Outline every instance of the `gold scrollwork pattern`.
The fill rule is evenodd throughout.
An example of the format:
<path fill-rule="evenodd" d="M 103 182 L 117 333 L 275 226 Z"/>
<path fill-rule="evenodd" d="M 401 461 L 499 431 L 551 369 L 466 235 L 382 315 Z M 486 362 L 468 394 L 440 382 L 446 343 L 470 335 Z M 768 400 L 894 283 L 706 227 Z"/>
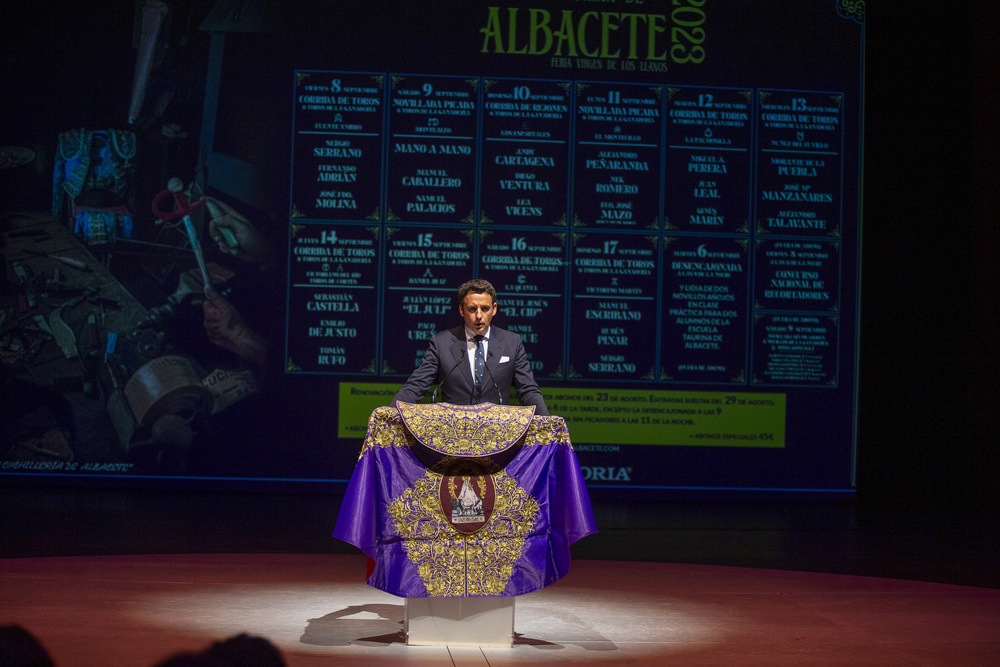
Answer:
<path fill-rule="evenodd" d="M 526 431 L 524 445 L 529 446 L 563 445 L 572 447 L 568 431 L 564 426 L 556 428 L 551 427 L 553 420 L 563 421 L 562 417 L 544 416 L 534 418 Z"/>
<path fill-rule="evenodd" d="M 484 404 L 469 406 L 459 406 L 436 404 L 416 404 L 398 403 L 399 412 L 407 428 L 420 443 L 438 452 L 463 456 L 482 456 L 503 451 L 515 445 L 530 426 L 533 410 L 519 406 Z"/>
<path fill-rule="evenodd" d="M 441 508 L 439 493 L 442 475 L 428 472 L 389 504 L 387 510 L 396 531 L 401 537 L 407 557 L 415 565 L 429 595 L 436 597 L 497 596 L 503 593 L 522 554 L 526 537 L 530 535 L 539 515 L 538 502 L 511 477 L 502 472 L 493 475 L 496 497 L 492 517 L 484 527 L 475 533 L 466 534 L 454 529 L 445 518 Z"/>
<path fill-rule="evenodd" d="M 405 447 L 411 446 L 413 440 L 411 435 L 403 428 L 398 411 L 393 408 L 383 406 L 374 410 L 369 419 L 367 432 L 361 452 L 362 457 L 366 451 L 374 448 Z"/>
<path fill-rule="evenodd" d="M 840 16 L 853 19 L 858 23 L 864 23 L 866 6 L 865 0 L 840 0 L 837 10 Z"/>

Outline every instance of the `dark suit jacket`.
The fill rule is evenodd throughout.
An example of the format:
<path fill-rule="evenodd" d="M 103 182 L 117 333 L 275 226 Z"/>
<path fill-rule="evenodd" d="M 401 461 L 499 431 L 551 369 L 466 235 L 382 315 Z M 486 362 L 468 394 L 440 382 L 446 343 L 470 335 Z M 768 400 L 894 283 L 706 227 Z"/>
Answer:
<path fill-rule="evenodd" d="M 484 378 L 480 394 L 476 393 L 469 362 L 465 328 L 463 325 L 434 335 L 420 366 L 415 370 L 394 397 L 393 404 L 398 400 L 416 404 L 433 384 L 440 384 L 442 401 L 459 405 L 477 404 L 485 402 L 506 403 L 512 383 L 522 405 L 536 405 L 535 415 L 549 415 L 542 395 L 534 379 L 520 335 L 491 325 L 488 347 L 487 372 Z M 490 381 L 491 375 L 496 385 Z"/>

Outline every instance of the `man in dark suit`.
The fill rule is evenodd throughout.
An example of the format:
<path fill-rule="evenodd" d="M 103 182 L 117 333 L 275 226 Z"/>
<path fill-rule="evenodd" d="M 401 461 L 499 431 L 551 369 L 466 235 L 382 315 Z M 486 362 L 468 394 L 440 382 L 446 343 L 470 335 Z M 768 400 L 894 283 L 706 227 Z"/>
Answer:
<path fill-rule="evenodd" d="M 549 415 L 544 399 L 534 379 L 520 336 L 490 324 L 498 309 L 495 288 L 483 279 L 473 279 L 463 284 L 458 291 L 459 312 L 464 320 L 463 325 L 434 335 L 421 363 L 394 397 L 393 401 L 418 402 L 433 384 L 439 384 L 443 402 L 462 405 L 488 402 L 506 404 L 511 384 L 515 387 L 520 404 L 536 406 L 535 415 Z"/>

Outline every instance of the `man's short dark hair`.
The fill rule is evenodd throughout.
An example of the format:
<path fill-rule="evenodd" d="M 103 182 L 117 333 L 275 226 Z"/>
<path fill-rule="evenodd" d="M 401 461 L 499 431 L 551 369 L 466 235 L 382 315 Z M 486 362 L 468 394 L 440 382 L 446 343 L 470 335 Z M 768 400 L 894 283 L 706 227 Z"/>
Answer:
<path fill-rule="evenodd" d="M 463 283 L 458 290 L 458 300 L 460 304 L 464 302 L 465 296 L 469 293 L 481 293 L 489 294 L 493 302 L 496 303 L 496 292 L 493 286 L 487 280 L 476 278 Z"/>

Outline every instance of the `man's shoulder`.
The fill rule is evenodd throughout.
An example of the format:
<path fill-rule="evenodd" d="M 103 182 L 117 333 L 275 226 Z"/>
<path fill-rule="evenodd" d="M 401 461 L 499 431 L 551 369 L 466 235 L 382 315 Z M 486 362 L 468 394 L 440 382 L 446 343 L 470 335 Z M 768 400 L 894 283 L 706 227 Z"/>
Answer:
<path fill-rule="evenodd" d="M 431 340 L 439 344 L 444 344 L 453 341 L 465 341 L 465 335 L 464 326 L 453 327 L 453 328 L 441 331 L 432 336 Z"/>
<path fill-rule="evenodd" d="M 492 325 L 490 334 L 491 338 L 497 342 L 514 343 L 518 342 L 521 338 L 520 335 L 514 332 Z"/>

